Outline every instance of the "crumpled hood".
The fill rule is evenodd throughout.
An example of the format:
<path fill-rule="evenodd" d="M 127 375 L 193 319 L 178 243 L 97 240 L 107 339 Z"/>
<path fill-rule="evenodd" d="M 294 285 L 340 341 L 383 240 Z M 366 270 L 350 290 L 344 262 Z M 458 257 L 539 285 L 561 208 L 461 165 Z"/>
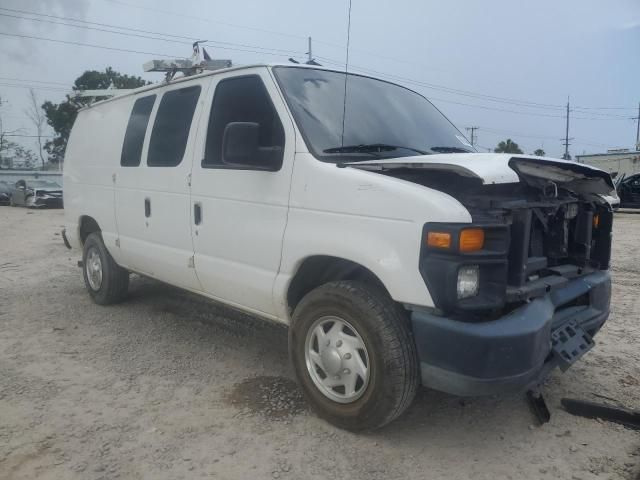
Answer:
<path fill-rule="evenodd" d="M 594 195 L 617 198 L 616 190 L 609 174 L 596 168 L 574 162 L 535 156 L 492 153 L 455 153 L 418 156 L 391 159 L 351 162 L 344 164 L 354 168 L 370 170 L 416 169 L 452 171 L 462 176 L 478 178 L 485 184 L 497 184 L 522 182 L 543 188 L 563 187 L 578 194 L 589 196 Z"/>

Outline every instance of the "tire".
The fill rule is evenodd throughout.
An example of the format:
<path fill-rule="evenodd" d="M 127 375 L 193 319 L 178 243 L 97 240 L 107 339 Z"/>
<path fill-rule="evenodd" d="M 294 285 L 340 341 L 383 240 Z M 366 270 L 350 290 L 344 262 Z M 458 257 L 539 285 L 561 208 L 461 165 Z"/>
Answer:
<path fill-rule="evenodd" d="M 298 380 L 309 403 L 320 417 L 341 428 L 352 431 L 371 430 L 384 426 L 402 414 L 414 399 L 418 386 L 418 362 L 415 346 L 406 313 L 381 289 L 354 281 L 340 281 L 326 284 L 315 289 L 306 295 L 295 309 L 289 332 L 289 352 Z M 349 345 L 364 344 L 364 348 L 356 351 L 369 374 L 359 376 L 354 388 L 349 388 L 348 381 L 337 378 L 343 373 L 351 373 L 344 378 L 352 378 L 353 372 L 348 367 L 356 355 L 346 355 L 342 350 L 344 346 L 334 338 L 344 338 Z M 347 382 L 342 386 L 328 388 L 319 382 Z M 325 372 L 314 359 L 324 359 Z M 335 328 L 343 331 L 327 340 Z M 325 348 L 319 356 L 320 337 Z M 339 375 L 327 373 L 338 368 Z M 338 323 L 331 323 L 333 318 L 340 319 Z M 347 390 L 356 393 L 347 396 Z M 318 329 L 329 330 L 323 334 Z M 328 346 L 333 339 L 333 346 Z M 324 372 L 326 380 L 322 379 Z"/>
<path fill-rule="evenodd" d="M 117 265 L 105 247 L 100 232 L 90 234 L 84 242 L 83 253 L 83 276 L 86 288 L 94 302 L 100 305 L 107 305 L 120 302 L 127 296 L 129 281 L 129 272 Z M 96 267 L 99 261 L 99 273 Z"/>

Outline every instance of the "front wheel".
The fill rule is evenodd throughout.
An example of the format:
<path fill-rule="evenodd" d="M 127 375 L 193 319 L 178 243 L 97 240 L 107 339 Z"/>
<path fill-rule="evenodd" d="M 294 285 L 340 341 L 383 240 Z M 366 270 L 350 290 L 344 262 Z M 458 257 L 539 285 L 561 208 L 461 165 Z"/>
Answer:
<path fill-rule="evenodd" d="M 289 333 L 289 350 L 295 371 L 307 399 L 318 415 L 339 427 L 351 430 L 369 430 L 383 426 L 399 416 L 412 402 L 418 386 L 418 361 L 406 314 L 383 290 L 359 282 L 341 281 L 326 284 L 307 294 L 295 309 Z"/>
<path fill-rule="evenodd" d="M 127 294 L 129 281 L 129 272 L 121 267 L 114 261 L 105 246 L 100 233 L 91 233 L 85 241 L 83 249 L 83 274 L 85 285 L 91 297 L 96 304 L 105 305 L 116 303 L 122 301 Z"/>

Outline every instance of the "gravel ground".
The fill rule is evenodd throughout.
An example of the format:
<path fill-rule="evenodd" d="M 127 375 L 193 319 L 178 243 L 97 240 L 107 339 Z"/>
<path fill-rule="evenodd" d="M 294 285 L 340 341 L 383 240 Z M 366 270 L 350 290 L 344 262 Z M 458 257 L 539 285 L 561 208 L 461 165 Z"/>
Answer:
<path fill-rule="evenodd" d="M 199 478 L 243 479 L 317 479 L 332 478 L 379 479 L 522 479 L 640 479 L 640 434 L 615 424 L 570 416 L 559 407 L 563 396 L 606 401 L 640 409 L 640 215 L 616 214 L 613 270 L 614 286 L 612 316 L 598 337 L 596 348 L 565 374 L 553 373 L 544 391 L 552 413 L 551 423 L 537 428 L 522 395 L 463 399 L 432 391 L 422 391 L 409 411 L 394 423 L 375 433 L 357 435 L 335 429 L 307 411 L 287 361 L 286 328 L 259 321 L 162 284 L 134 276 L 127 303 L 104 308 L 91 303 L 76 265 L 80 252 L 65 250 L 59 233 L 63 219 L 62 211 L 35 211 L 0 206 L 0 479 Z"/>

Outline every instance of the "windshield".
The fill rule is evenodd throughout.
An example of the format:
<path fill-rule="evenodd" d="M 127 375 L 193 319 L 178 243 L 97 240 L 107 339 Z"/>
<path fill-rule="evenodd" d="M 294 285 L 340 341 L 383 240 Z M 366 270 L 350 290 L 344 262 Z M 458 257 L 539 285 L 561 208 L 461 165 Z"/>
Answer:
<path fill-rule="evenodd" d="M 383 81 L 357 75 L 349 74 L 346 87 L 347 102 L 345 106 L 345 73 L 296 67 L 275 67 L 274 72 L 307 145 L 315 156 L 324 161 L 351 161 L 401 157 L 437 153 L 469 152 L 474 150 L 461 133 L 424 97 L 408 89 Z M 343 111 L 344 115 L 344 139 L 343 134 Z"/>

